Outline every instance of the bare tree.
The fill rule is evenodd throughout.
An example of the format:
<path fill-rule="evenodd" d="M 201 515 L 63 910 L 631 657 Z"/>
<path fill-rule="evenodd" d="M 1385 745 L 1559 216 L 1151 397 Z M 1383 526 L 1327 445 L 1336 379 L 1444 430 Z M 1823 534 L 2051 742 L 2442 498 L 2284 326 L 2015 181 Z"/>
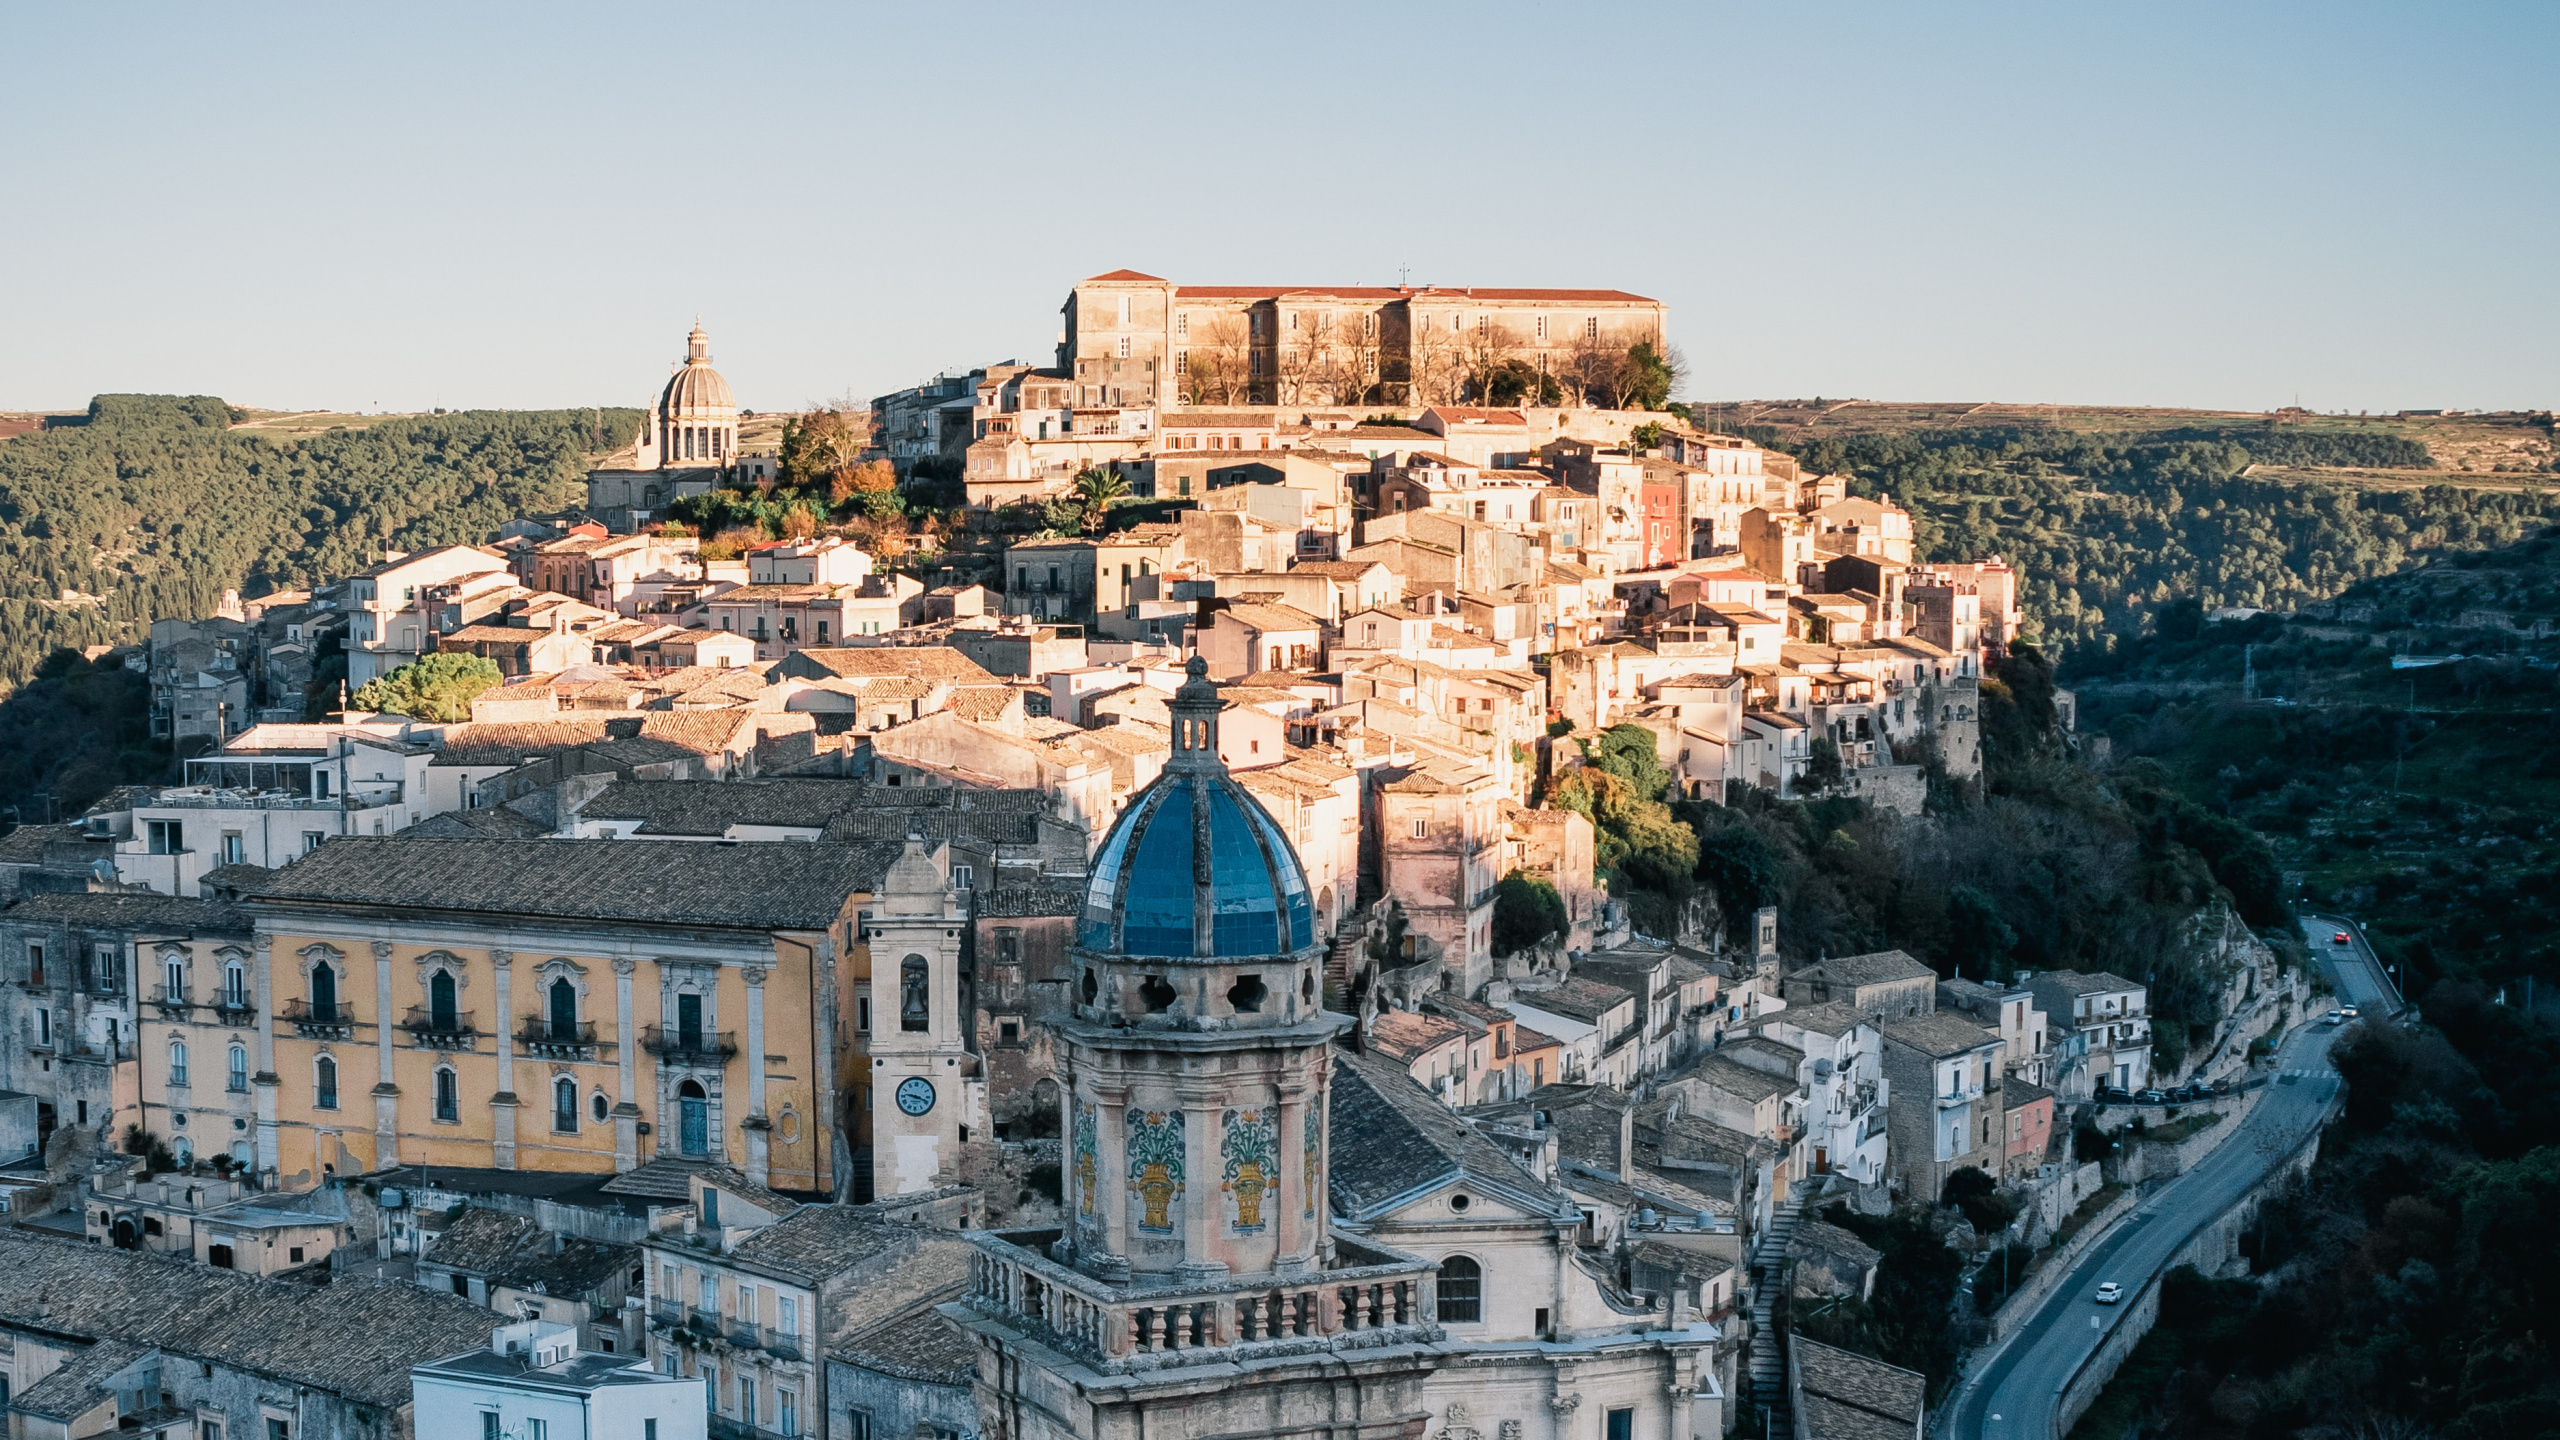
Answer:
<path fill-rule="evenodd" d="M 1249 384 L 1250 336 L 1242 316 L 1229 314 L 1201 326 L 1202 335 L 1183 351 L 1181 391 L 1192 405 L 1233 404 Z"/>
<path fill-rule="evenodd" d="M 1522 348 L 1522 337 L 1508 325 L 1480 315 L 1475 325 L 1462 332 L 1462 356 L 1467 386 L 1471 390 L 1478 404 L 1490 405 L 1492 385 L 1503 367 L 1518 356 Z"/>
<path fill-rule="evenodd" d="M 1584 403 L 1605 409 L 1617 409 L 1625 389 L 1627 359 L 1624 349 L 1596 335 L 1586 334 L 1574 343 L 1566 357 L 1566 379 L 1578 391 Z"/>
<path fill-rule="evenodd" d="M 1322 392 L 1328 404 L 1345 405 L 1361 403 L 1375 380 L 1375 351 L 1362 326 L 1355 321 L 1339 322 L 1327 315 L 1321 333 L 1323 344 L 1313 386 Z"/>
<path fill-rule="evenodd" d="M 1320 372 L 1331 317 L 1312 312 L 1273 312 L 1276 333 L 1272 347 L 1275 402 L 1282 405 L 1303 405 Z"/>
<path fill-rule="evenodd" d="M 1458 386 L 1465 377 L 1462 337 L 1443 328 L 1437 315 L 1416 315 L 1411 331 L 1408 356 L 1409 392 L 1408 403 L 1419 405 L 1449 404 L 1455 400 Z"/>

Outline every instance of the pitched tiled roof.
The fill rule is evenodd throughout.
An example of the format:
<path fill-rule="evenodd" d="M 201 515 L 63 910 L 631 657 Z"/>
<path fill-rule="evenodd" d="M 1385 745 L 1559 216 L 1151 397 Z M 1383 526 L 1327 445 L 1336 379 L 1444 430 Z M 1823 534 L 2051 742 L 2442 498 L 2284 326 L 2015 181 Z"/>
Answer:
<path fill-rule="evenodd" d="M 339 837 L 284 869 L 249 902 L 253 908 L 345 905 L 427 910 L 509 913 L 543 917 L 764 928 L 819 929 L 833 924 L 851 896 L 873 890 L 902 847 L 884 842 L 718 845 L 638 841 L 445 839 L 396 837 Z"/>
<path fill-rule="evenodd" d="M 955 1285 L 939 1290 L 887 1320 L 853 1334 L 832 1352 L 833 1358 L 903 1380 L 951 1386 L 966 1385 L 975 1374 L 976 1342 L 942 1315 L 936 1307 L 965 1293 L 966 1285 Z"/>
<path fill-rule="evenodd" d="M 1548 1195 L 1560 1211 L 1567 1203 L 1526 1173 L 1500 1148 L 1414 1082 L 1398 1061 L 1337 1050 L 1327 1157 L 1328 1192 L 1334 1212 L 1352 1217 L 1429 1187 L 1467 1177 L 1501 1185 L 1529 1203 Z"/>
<path fill-rule="evenodd" d="M 72 1421 L 114 1398 L 114 1388 L 108 1383 L 117 1372 L 150 1353 L 150 1347 L 111 1337 L 73 1354 L 59 1367 L 37 1383 L 11 1397 L 11 1411 L 63 1422 Z"/>
<path fill-rule="evenodd" d="M 817 1283 L 882 1255 L 932 1239 L 932 1233 L 854 1214 L 842 1207 L 809 1203 L 740 1240 L 729 1253 L 732 1261 Z"/>
<path fill-rule="evenodd" d="M 1632 993 L 1617 986 L 1576 976 L 1549 990 L 1515 992 L 1516 1004 L 1592 1023 L 1610 1011 L 1634 998 Z"/>
<path fill-rule="evenodd" d="M 1044 879 L 1030 882 L 995 885 L 978 890 L 976 915 L 982 919 L 1073 917 L 1080 911 L 1085 886 L 1080 879 Z"/>
<path fill-rule="evenodd" d="M 1935 981 L 1935 971 L 1899 949 L 1859 955 L 1826 958 L 1817 965 L 1835 982 L 1858 986 L 1923 979 Z"/>
<path fill-rule="evenodd" d="M 55 1333 L 118 1340 L 236 1367 L 389 1410 L 409 1404 L 411 1365 L 488 1344 L 492 1312 L 467 1300 L 411 1284 L 340 1278 L 319 1288 L 195 1264 L 187 1260 L 103 1247 L 16 1230 L 0 1231 L 0 1322 Z"/>
<path fill-rule="evenodd" d="M 2039 1101 L 2050 1100 L 2054 1095 L 2053 1091 L 2014 1077 L 2004 1080 L 2002 1090 L 2004 1111 L 2019 1109 Z"/>
<path fill-rule="evenodd" d="M 36 894 L 21 899 L 0 912 L 0 922 L 58 925 L 69 927 L 140 932 L 175 936 L 204 935 L 249 935 L 252 927 L 249 918 L 227 904 L 140 892 L 76 892 Z"/>
<path fill-rule="evenodd" d="M 609 786 L 578 810 L 581 820 L 639 820 L 639 835 L 719 836 L 735 824 L 820 828 L 852 804 L 851 793 L 866 782 L 818 778 L 785 778 L 724 782 L 692 781 L 620 781 Z"/>
<path fill-rule="evenodd" d="M 396 833 L 403 838 L 475 838 L 526 839 L 543 837 L 551 833 L 551 827 L 532 817 L 504 806 L 442 812 Z M 248 886 L 242 893 L 254 893 L 256 886 Z"/>
<path fill-rule="evenodd" d="M 1790 1342 L 1803 1396 L 1821 1398 L 1879 1421 L 1891 1422 L 1891 1428 L 1853 1428 L 1814 1432 L 1860 1436 L 1871 1434 L 1914 1435 L 1925 1403 L 1927 1383 L 1925 1375 L 1800 1336 Z M 1839 1417 L 1855 1423 L 1856 1417 Z"/>
<path fill-rule="evenodd" d="M 459 1270 L 486 1273 L 544 1232 L 534 1218 L 489 1208 L 469 1207 L 433 1235 L 433 1244 L 421 1258 L 428 1264 Z"/>
<path fill-rule="evenodd" d="M 0 864 L 41 864 L 47 844 L 90 841 L 91 837 L 79 826 L 70 824 L 21 824 L 0 839 Z"/>
<path fill-rule="evenodd" d="M 1933 1012 L 1914 1017 L 1884 1020 L 1879 1027 L 1885 1037 L 1935 1058 L 1957 1055 L 1983 1046 L 2003 1043 L 1999 1035 L 1975 1021 L 1954 1013 Z"/>
<path fill-rule="evenodd" d="M 805 648 L 794 652 L 780 664 L 784 673 L 841 676 L 890 675 L 982 685 L 998 683 L 995 676 L 957 650 L 944 646 L 882 646 L 845 648 Z"/>
<path fill-rule="evenodd" d="M 1371 1052 L 1407 1063 L 1443 1044 L 1465 1038 L 1466 1028 L 1447 1018 L 1420 1012 L 1388 1010 L 1377 1015 L 1371 1023 L 1369 1041 Z"/>

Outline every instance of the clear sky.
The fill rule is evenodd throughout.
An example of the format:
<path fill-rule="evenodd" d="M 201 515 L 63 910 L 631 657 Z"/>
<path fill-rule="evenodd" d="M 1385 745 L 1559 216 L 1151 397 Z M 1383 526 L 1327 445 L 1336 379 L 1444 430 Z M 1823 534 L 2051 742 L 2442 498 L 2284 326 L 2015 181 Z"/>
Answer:
<path fill-rule="evenodd" d="M 1871 5 L 1301 4 L 1278 5 L 491 6 L 6 5 L 0 104 L 0 408 L 74 407 L 99 390 L 210 392 L 254 406 L 351 409 L 645 403 L 699 311 L 743 404 L 768 409 L 897 387 L 951 366 L 1047 355 L 1070 284 L 1116 266 L 1209 283 L 1415 283 L 1619 287 L 1666 299 L 1699 398 L 1823 396 L 2351 409 L 2560 406 L 2560 4 Z"/>

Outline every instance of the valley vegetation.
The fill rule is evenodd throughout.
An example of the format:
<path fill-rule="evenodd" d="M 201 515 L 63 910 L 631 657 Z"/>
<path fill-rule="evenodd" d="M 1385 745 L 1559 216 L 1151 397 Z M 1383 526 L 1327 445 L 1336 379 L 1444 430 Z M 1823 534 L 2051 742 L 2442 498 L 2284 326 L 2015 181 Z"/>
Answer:
<path fill-rule="evenodd" d="M 233 429 L 244 413 L 213 397 L 99 395 L 82 420 L 0 440 L 0 696 L 0 807 L 32 819 L 73 814 L 113 783 L 164 778 L 172 762 L 165 747 L 149 741 L 145 678 L 118 665 L 101 669 L 81 659 L 81 648 L 142 642 L 153 618 L 211 615 L 226 588 L 252 596 L 341 580 L 394 550 L 486 541 L 505 520 L 577 506 L 590 459 L 626 439 L 638 425 L 637 410 L 481 411 L 360 421 L 312 434 Z"/>

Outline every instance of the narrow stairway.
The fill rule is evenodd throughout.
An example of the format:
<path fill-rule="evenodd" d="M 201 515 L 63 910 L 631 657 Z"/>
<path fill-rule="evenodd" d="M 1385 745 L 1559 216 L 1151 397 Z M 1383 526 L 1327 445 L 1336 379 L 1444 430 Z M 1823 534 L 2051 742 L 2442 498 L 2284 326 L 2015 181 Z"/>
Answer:
<path fill-rule="evenodd" d="M 1751 1403 L 1768 1415 L 1768 1437 L 1792 1436 L 1793 1426 L 1788 1402 L 1782 1342 L 1775 1325 L 1774 1313 L 1780 1288 L 1785 1282 L 1786 1252 L 1803 1209 L 1801 1199 L 1793 1199 L 1776 1209 L 1753 1254 L 1752 1342 L 1749 1361 Z"/>

